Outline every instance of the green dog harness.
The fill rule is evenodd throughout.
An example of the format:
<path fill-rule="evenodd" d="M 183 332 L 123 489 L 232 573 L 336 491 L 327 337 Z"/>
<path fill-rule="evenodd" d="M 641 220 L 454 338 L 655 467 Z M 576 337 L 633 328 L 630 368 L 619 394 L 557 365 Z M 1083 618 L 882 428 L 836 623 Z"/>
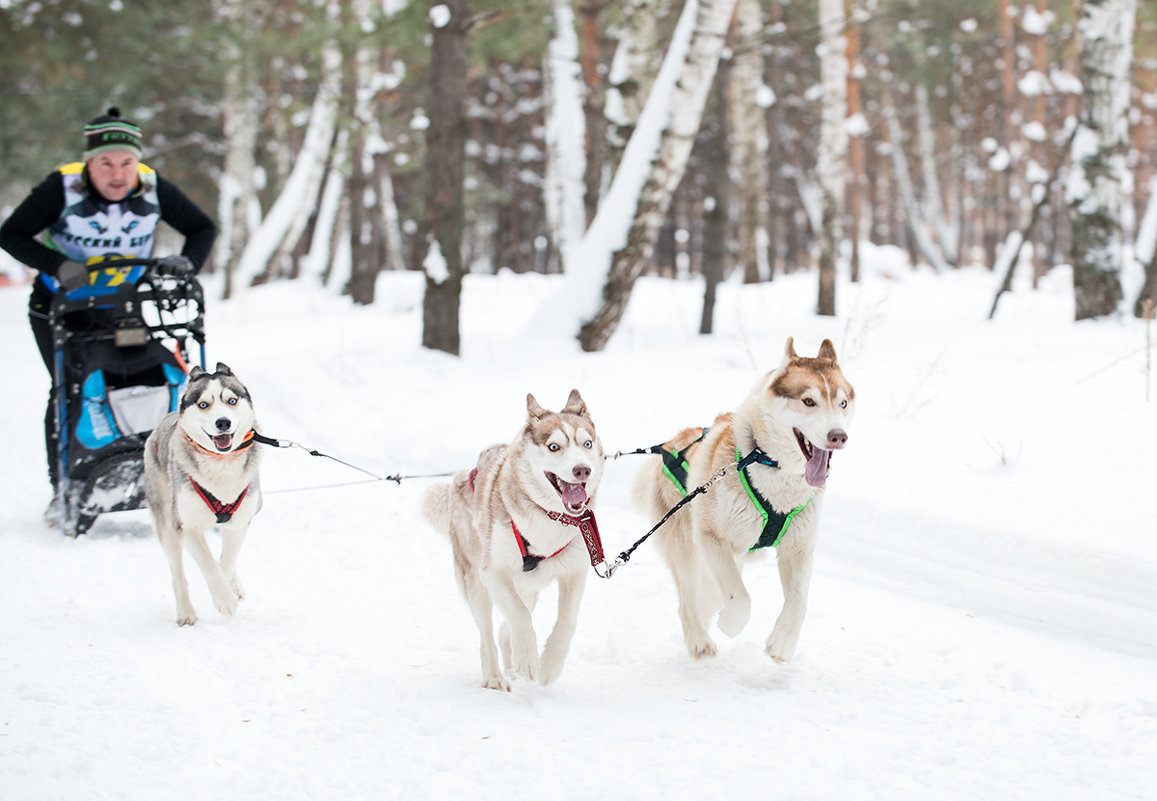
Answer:
<path fill-rule="evenodd" d="M 740 480 L 750 499 L 763 519 L 763 526 L 758 539 L 748 552 L 778 545 L 788 530 L 794 518 L 810 504 L 811 497 L 802 504 L 786 514 L 777 511 L 758 491 L 750 482 L 747 476 L 747 467 L 739 469 Z M 736 461 L 742 458 L 739 449 L 736 448 Z M 760 462 L 778 467 L 774 461 Z"/>
<path fill-rule="evenodd" d="M 709 429 L 703 427 L 701 436 L 679 451 L 668 451 L 661 446 L 653 446 L 652 451 L 658 453 L 662 459 L 662 469 L 664 473 L 674 484 L 682 496 L 687 496 L 686 482 L 689 470 L 689 466 L 685 458 L 686 452 L 693 446 L 703 440 Z"/>

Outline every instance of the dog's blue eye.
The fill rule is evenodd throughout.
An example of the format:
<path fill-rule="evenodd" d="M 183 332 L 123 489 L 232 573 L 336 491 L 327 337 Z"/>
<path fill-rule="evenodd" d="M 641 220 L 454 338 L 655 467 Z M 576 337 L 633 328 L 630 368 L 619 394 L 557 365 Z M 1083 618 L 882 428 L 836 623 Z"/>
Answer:
<path fill-rule="evenodd" d="M 584 448 L 589 449 L 593 447 L 593 442 L 589 440 L 587 440 L 584 444 Z"/>
<path fill-rule="evenodd" d="M 560 450 L 560 446 L 556 443 L 550 443 L 548 446 L 549 450 L 553 452 Z"/>
<path fill-rule="evenodd" d="M 197 404 L 199 409 L 205 409 L 209 406 L 208 402 L 204 401 L 201 401 Z"/>
<path fill-rule="evenodd" d="M 229 405 L 235 406 L 237 404 L 237 400 L 236 398 L 232 398 L 228 400 Z"/>
<path fill-rule="evenodd" d="M 844 401 L 841 401 L 840 406 L 842 408 L 847 408 L 848 404 L 846 400 L 842 400 Z"/>

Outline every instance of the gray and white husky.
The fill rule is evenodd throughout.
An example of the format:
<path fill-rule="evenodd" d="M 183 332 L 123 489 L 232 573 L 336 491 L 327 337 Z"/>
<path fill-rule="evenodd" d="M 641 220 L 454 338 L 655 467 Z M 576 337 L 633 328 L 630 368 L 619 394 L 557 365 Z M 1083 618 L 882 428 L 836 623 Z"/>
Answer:
<path fill-rule="evenodd" d="M 250 394 L 226 364 L 218 363 L 212 374 L 197 366 L 192 369 L 177 411 L 167 414 L 145 442 L 144 477 L 146 499 L 162 546 L 170 564 L 179 625 L 191 625 L 197 621 L 183 567 L 183 548 L 188 550 L 203 573 L 216 608 L 224 615 L 233 616 L 244 593 L 235 566 L 250 523 L 263 504 L 258 475 L 259 451 L 254 446 L 255 416 Z M 223 542 L 219 561 L 212 555 L 204 537 L 205 530 L 218 526 Z"/>
<path fill-rule="evenodd" d="M 510 445 L 494 445 L 481 453 L 476 468 L 459 471 L 450 482 L 436 485 L 425 494 L 424 513 L 431 526 L 451 538 L 456 578 L 481 633 L 482 686 L 508 692 L 512 686 L 500 668 L 493 630 L 493 605 L 497 605 L 505 620 L 499 632 L 504 665 L 526 680 L 547 685 L 559 677 L 576 627 L 577 616 L 590 562 L 580 526 L 593 523 L 592 507 L 604 464 L 603 448 L 580 392 L 573 390 L 561 412 L 548 411 L 527 395 L 527 423 Z M 551 581 L 558 581 L 558 617 L 540 655 L 531 616 L 539 594 Z"/>
<path fill-rule="evenodd" d="M 734 638 L 750 618 L 751 599 L 740 573 L 744 564 L 765 548 L 775 547 L 784 598 L 782 610 L 766 643 L 766 653 L 778 662 L 794 656 L 805 615 L 824 490 L 833 451 L 844 448 L 854 408 L 855 391 L 841 371 L 833 344 L 825 338 L 815 358 L 798 357 L 791 338 L 787 339 L 783 363 L 761 379 L 735 412 L 718 416 L 710 429 L 686 429 L 664 445 L 665 455 L 637 472 L 632 494 L 637 505 L 657 521 L 690 490 L 701 485 L 721 469 L 754 452 L 752 464 L 718 481 L 660 528 L 656 536 L 674 576 L 685 643 L 692 657 L 713 656 L 717 649 L 708 632 L 709 621 L 717 612 L 719 629 Z"/>

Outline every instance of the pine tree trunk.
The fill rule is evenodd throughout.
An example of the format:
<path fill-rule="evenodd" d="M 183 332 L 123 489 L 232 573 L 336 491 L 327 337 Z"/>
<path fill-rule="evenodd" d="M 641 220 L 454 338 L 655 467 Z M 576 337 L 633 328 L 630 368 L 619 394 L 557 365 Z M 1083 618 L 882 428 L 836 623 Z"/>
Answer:
<path fill-rule="evenodd" d="M 582 325 L 579 334 L 580 345 L 588 352 L 603 350 L 621 320 L 635 281 L 651 260 L 656 240 L 674 192 L 682 177 L 700 124 L 707 95 L 712 83 L 736 0 L 703 0 L 698 5 L 693 32 L 671 102 L 668 124 L 662 135 L 658 153 L 640 196 L 624 248 L 614 253 L 600 306 L 594 318 Z"/>
<path fill-rule="evenodd" d="M 847 161 L 846 96 L 847 54 L 843 36 L 844 19 L 843 0 L 820 0 L 820 23 L 823 54 L 821 59 L 822 117 L 817 170 L 821 202 L 821 220 L 819 228 L 819 283 L 817 313 L 826 316 L 835 316 L 836 270 L 842 233 L 844 187 Z"/>
<path fill-rule="evenodd" d="M 731 76 L 728 84 L 732 98 L 728 110 L 734 121 L 731 127 L 737 142 L 730 150 L 734 161 L 734 173 L 739 176 L 738 263 L 742 268 L 746 283 L 758 282 L 767 270 L 761 268 L 767 257 L 759 252 L 760 232 L 764 230 L 768 212 L 767 167 L 768 135 L 759 96 L 763 81 L 763 61 L 761 43 L 764 28 L 759 0 L 739 0 L 736 11 L 737 43 L 729 71 Z"/>
<path fill-rule="evenodd" d="M 728 121 L 731 117 L 729 84 L 734 77 L 736 62 L 721 59 L 712 93 L 713 103 L 704 125 L 705 130 L 699 145 L 706 177 L 705 193 L 711 202 L 704 211 L 703 222 L 702 270 L 705 280 L 704 300 L 699 334 L 710 334 L 713 330 L 713 320 L 717 287 L 727 271 L 728 233 L 730 209 L 731 179 L 729 173 L 729 158 L 731 131 Z"/>
<path fill-rule="evenodd" d="M 1072 259 L 1077 321 L 1113 313 L 1123 297 L 1120 276 L 1124 261 L 1123 234 L 1120 223 L 1128 146 L 1128 119 L 1133 36 L 1136 0 L 1085 0 L 1081 12 L 1080 27 L 1083 38 L 1080 78 L 1084 89 L 1080 114 L 1080 129 L 1073 145 L 1073 174 L 1070 179 L 1070 217 L 1072 224 Z"/>
<path fill-rule="evenodd" d="M 436 241 L 443 264 L 433 267 L 428 253 L 422 261 L 426 274 L 426 289 L 423 305 L 422 346 L 457 355 L 460 351 L 459 313 L 463 273 L 462 244 L 464 217 L 462 195 L 466 134 L 466 115 L 467 33 L 469 25 L 468 0 L 448 0 L 443 5 L 449 10 L 450 18 L 443 26 L 433 26 L 430 75 L 429 124 L 427 131 L 428 166 L 428 185 L 423 225 L 423 242 L 428 249 L 432 240 Z"/>

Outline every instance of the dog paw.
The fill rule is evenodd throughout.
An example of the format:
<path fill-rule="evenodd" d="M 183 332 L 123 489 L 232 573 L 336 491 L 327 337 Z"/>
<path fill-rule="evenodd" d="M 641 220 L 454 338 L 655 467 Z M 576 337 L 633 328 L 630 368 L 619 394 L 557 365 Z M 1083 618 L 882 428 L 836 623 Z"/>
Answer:
<path fill-rule="evenodd" d="M 713 641 L 708 636 L 702 639 L 694 642 L 688 640 L 687 645 L 689 654 L 695 659 L 700 659 L 706 657 L 714 657 L 717 653 L 717 648 Z"/>
<path fill-rule="evenodd" d="M 743 629 L 749 620 L 751 611 L 751 600 L 749 594 L 745 594 L 731 598 L 724 606 L 718 617 L 719 628 L 730 637 L 736 637 Z"/>
<path fill-rule="evenodd" d="M 536 651 L 532 645 L 531 648 L 514 648 L 512 654 L 512 667 L 515 673 L 528 682 L 537 682 L 541 674 L 540 661 Z"/>
<path fill-rule="evenodd" d="M 231 594 L 214 597 L 214 602 L 217 609 L 222 615 L 229 617 L 234 617 L 239 607 L 237 597 Z"/>
<path fill-rule="evenodd" d="M 774 630 L 767 640 L 765 651 L 766 655 L 778 663 L 783 663 L 791 659 L 795 652 L 799 634 L 792 636 Z"/>
<path fill-rule="evenodd" d="M 483 688 L 507 692 L 511 692 L 511 686 L 508 680 L 504 677 L 497 675 L 485 677 L 482 683 Z"/>
<path fill-rule="evenodd" d="M 191 626 L 195 624 L 197 620 L 197 617 L 195 613 L 191 613 L 186 615 L 178 615 L 176 622 L 178 626 Z"/>
<path fill-rule="evenodd" d="M 234 574 L 230 581 L 231 588 L 237 599 L 245 599 L 245 591 L 242 583 L 238 575 Z"/>

